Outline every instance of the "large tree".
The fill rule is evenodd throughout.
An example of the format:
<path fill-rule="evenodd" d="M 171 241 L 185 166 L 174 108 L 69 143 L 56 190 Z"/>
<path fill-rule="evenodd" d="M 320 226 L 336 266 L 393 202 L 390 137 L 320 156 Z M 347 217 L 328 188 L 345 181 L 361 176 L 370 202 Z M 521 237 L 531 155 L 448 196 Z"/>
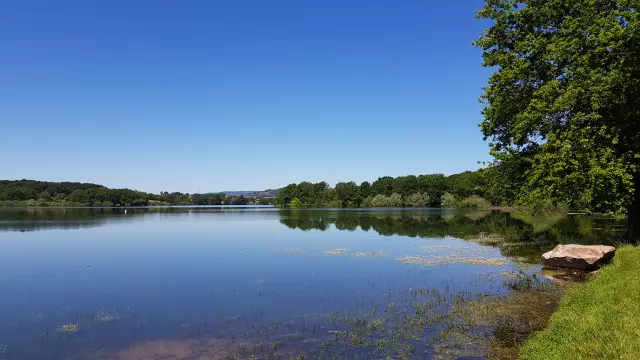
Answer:
<path fill-rule="evenodd" d="M 573 210 L 629 216 L 629 238 L 638 239 L 640 234 L 640 26 L 638 11 L 640 0 L 487 0 L 485 7 L 478 12 L 478 17 L 491 20 L 492 24 L 475 44 L 483 50 L 484 65 L 495 69 L 484 92 L 484 120 L 481 125 L 485 137 L 491 139 L 491 150 L 496 159 L 496 164 L 527 163 L 517 201 L 524 204 L 540 203 L 565 204 Z"/>

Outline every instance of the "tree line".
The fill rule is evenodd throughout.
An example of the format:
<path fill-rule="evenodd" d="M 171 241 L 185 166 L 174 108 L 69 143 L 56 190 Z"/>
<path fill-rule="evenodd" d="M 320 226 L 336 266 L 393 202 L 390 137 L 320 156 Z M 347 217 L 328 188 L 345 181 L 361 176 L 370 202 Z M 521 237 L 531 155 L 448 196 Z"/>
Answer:
<path fill-rule="evenodd" d="M 442 174 L 412 175 L 396 177 L 384 176 L 371 183 L 367 181 L 357 184 L 353 182 L 341 182 L 332 187 L 326 182 L 312 183 L 306 181 L 296 184 L 290 184 L 280 190 L 275 202 L 278 206 L 295 208 L 302 207 L 329 207 L 348 208 L 371 207 L 456 207 L 460 206 L 481 208 L 490 207 L 493 203 L 498 205 L 509 201 L 491 188 L 492 181 L 488 178 L 494 173 L 484 168 L 475 172 L 469 171 L 448 176 Z M 490 200 L 484 199 L 489 196 Z"/>
<path fill-rule="evenodd" d="M 75 182 L 49 182 L 24 180 L 0 180 L 0 205 L 84 206 L 142 206 L 165 205 L 245 205 L 268 204 L 270 200 L 241 195 L 242 196 L 230 196 L 222 193 L 192 194 L 177 192 L 162 192 L 157 194 L 128 189 L 111 189 L 101 185 Z"/>

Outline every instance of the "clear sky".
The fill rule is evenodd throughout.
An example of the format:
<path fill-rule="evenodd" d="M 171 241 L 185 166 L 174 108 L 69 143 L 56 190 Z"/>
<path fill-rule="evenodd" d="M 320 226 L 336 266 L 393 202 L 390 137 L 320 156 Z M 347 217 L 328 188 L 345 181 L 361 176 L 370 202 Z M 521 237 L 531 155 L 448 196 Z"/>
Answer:
<path fill-rule="evenodd" d="M 490 159 L 478 125 L 482 118 L 478 99 L 491 71 L 481 66 L 481 51 L 471 45 L 488 24 L 475 18 L 475 11 L 483 5 L 481 0 L 448 1 L 302 0 L 237 1 L 93 0 L 60 1 L 6 0 L 0 6 L 0 179 L 26 179 L 91 182 L 152 192 L 183 191 L 262 190 L 301 181 L 374 181 L 378 176 L 435 173 L 449 174 L 479 168 L 478 161 Z"/>

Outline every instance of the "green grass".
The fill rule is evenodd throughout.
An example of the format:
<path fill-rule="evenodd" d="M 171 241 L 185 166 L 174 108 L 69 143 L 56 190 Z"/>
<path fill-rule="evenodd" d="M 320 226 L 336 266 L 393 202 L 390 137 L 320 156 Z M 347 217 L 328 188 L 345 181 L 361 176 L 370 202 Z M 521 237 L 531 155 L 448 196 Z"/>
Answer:
<path fill-rule="evenodd" d="M 571 288 L 563 299 L 557 312 L 553 314 L 547 327 L 528 340 L 522 352 L 522 358 L 528 360 L 538 359 L 542 360 L 597 359 L 640 359 L 640 247 L 625 246 L 618 249 L 612 264 L 603 268 L 591 281 Z"/>

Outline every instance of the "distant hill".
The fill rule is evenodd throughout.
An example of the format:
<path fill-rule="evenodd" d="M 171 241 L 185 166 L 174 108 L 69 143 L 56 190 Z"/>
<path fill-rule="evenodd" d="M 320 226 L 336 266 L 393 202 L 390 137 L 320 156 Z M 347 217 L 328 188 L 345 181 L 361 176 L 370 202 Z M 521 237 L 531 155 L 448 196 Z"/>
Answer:
<path fill-rule="evenodd" d="M 268 190 L 256 191 L 222 191 L 222 194 L 223 193 L 230 196 L 238 196 L 242 195 L 247 196 L 259 198 L 268 198 L 275 197 L 279 194 L 280 190 L 281 189 L 266 189 Z"/>

